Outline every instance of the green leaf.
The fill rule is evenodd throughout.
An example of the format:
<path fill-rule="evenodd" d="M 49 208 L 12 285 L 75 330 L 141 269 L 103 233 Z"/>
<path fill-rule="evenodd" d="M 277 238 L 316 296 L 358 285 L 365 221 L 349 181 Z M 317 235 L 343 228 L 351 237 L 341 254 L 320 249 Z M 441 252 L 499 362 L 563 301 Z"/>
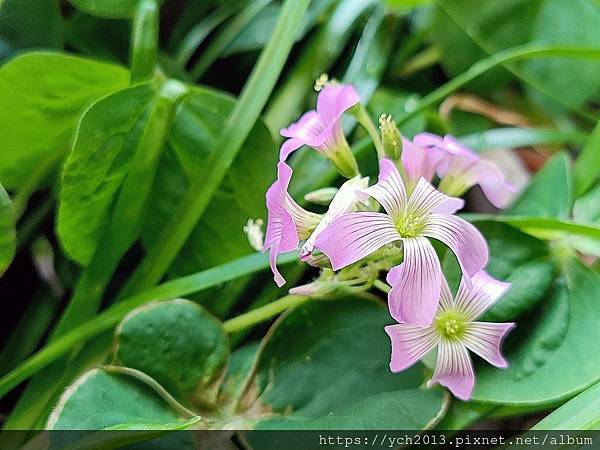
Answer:
<path fill-rule="evenodd" d="M 215 196 L 171 269 L 172 275 L 183 274 L 214 266 L 253 252 L 243 228 L 248 220 L 262 218 L 266 223 L 266 212 L 264 195 L 273 178 L 278 152 L 272 137 L 264 124 L 258 121 L 245 141 L 243 151 L 238 154 Z M 143 240 L 145 247 L 151 248 L 190 186 L 199 174 L 206 173 L 208 158 L 222 129 L 222 125 L 235 105 L 231 98 L 210 89 L 193 88 L 176 118 L 169 140 L 169 144 L 158 171 L 149 206 L 148 219 L 144 229 Z"/>
<path fill-rule="evenodd" d="M 108 18 L 132 18 L 140 1 L 141 0 L 69 0 L 76 8 L 88 14 L 99 17 Z"/>
<path fill-rule="evenodd" d="M 58 3 L 54 0 L 4 0 L 0 5 L 0 61 L 6 56 L 5 51 L 2 47 L 6 46 L 8 55 L 21 49 L 38 47 L 59 48 L 63 46 L 62 31 L 62 20 Z"/>
<path fill-rule="evenodd" d="M 565 219 L 569 217 L 570 213 L 572 197 L 572 190 L 570 174 L 570 162 L 566 154 L 558 154 L 548 161 L 529 183 L 510 208 L 505 211 L 506 214 L 515 215 L 562 218 Z"/>
<path fill-rule="evenodd" d="M 72 150 L 66 162 L 62 178 L 57 224 L 57 230 L 62 246 L 69 256 L 83 265 L 89 264 L 108 223 L 115 196 L 126 176 L 137 144 L 148 116 L 147 114 L 154 91 L 150 85 L 141 85 L 120 91 L 97 102 L 86 111 L 78 127 Z"/>
<path fill-rule="evenodd" d="M 575 198 L 581 197 L 600 177 L 600 122 L 598 122 L 582 148 L 581 152 L 576 160 L 573 168 L 574 188 Z"/>
<path fill-rule="evenodd" d="M 48 171 L 54 168 L 66 153 L 79 116 L 85 107 L 95 100 L 109 93 L 127 86 L 129 79 L 128 71 L 120 67 L 83 58 L 56 53 L 35 52 L 22 55 L 12 60 L 0 68 L 0 121 L 3 125 L 3 146 L 0 155 L 0 176 L 7 189 L 18 189 L 41 167 L 49 166 Z"/>
<path fill-rule="evenodd" d="M 420 389 L 424 376 L 422 365 L 418 365 L 400 374 L 394 374 L 389 371 L 390 343 L 382 327 L 392 322 L 385 307 L 369 301 L 349 300 L 315 301 L 303 305 L 282 317 L 267 334 L 256 367 L 256 376 L 248 386 L 239 409 L 247 408 L 245 418 L 246 425 L 258 429 L 423 429 L 433 426 L 439 419 L 444 408 L 444 396 L 440 389 Z"/>
<path fill-rule="evenodd" d="M 9 196 L 0 183 L 0 276 L 2 275 L 11 263 L 16 251 L 16 242 L 15 219 L 13 206 Z"/>
<path fill-rule="evenodd" d="M 48 420 L 47 429 L 54 430 L 98 430 L 133 421 L 142 422 L 150 424 L 171 424 L 181 419 L 181 415 L 165 401 L 151 388 L 145 384 L 127 375 L 110 373 L 102 369 L 93 369 L 83 375 L 63 393 L 55 409 Z M 88 413 L 92 407 L 95 414 Z"/>
<path fill-rule="evenodd" d="M 562 278 L 556 285 L 554 291 L 529 315 L 517 320 L 517 329 L 511 333 L 504 344 L 504 351 L 509 363 L 508 369 L 500 370 L 487 365 L 477 368 L 477 380 L 473 398 L 477 401 L 521 405 L 551 405 L 571 397 L 596 382 L 600 373 L 600 360 L 592 356 L 600 353 L 600 329 L 597 325 L 600 320 L 600 304 L 595 300 L 600 289 L 600 275 L 582 265 L 577 261 L 573 261 L 567 273 L 568 283 Z"/>
<path fill-rule="evenodd" d="M 538 145 L 554 145 L 570 143 L 580 144 L 586 138 L 585 134 L 577 131 L 560 131 L 548 129 L 524 128 L 503 127 L 470 134 L 459 138 L 460 142 L 472 149 L 476 151 L 488 150 L 501 148 L 510 149 Z"/>
<path fill-rule="evenodd" d="M 125 317 L 116 330 L 113 351 L 115 361 L 122 365 L 142 371 L 155 379 L 176 397 L 196 404 L 213 404 L 217 393 L 213 385 L 219 378 L 229 357 L 229 344 L 221 323 L 196 304 L 186 300 L 174 300 L 166 302 L 151 303 L 135 310 Z"/>
<path fill-rule="evenodd" d="M 598 383 L 578 395 L 557 409 L 535 425 L 532 429 L 536 430 L 596 430 L 600 429 L 600 383 Z"/>

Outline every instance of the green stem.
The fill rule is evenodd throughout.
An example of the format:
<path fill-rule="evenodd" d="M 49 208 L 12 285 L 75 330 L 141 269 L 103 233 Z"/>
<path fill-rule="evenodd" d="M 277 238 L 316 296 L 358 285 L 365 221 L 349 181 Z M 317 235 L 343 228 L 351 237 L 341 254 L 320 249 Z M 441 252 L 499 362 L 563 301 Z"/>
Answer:
<path fill-rule="evenodd" d="M 223 326 L 226 332 L 230 334 L 244 329 L 265 321 L 291 308 L 302 304 L 312 299 L 306 296 L 287 295 L 278 300 L 248 312 L 224 322 Z"/>
<path fill-rule="evenodd" d="M 385 152 L 384 146 L 377 128 L 369 116 L 369 115 L 365 108 L 360 104 L 353 110 L 354 115 L 359 123 L 364 127 L 370 136 L 375 146 L 376 152 L 377 150 L 378 159 L 382 159 L 386 157 Z"/>
<path fill-rule="evenodd" d="M 382 292 L 387 294 L 388 293 L 390 292 L 391 288 L 389 285 L 384 282 L 380 280 L 375 280 L 373 283 L 373 287 L 374 287 Z"/>
<path fill-rule="evenodd" d="M 153 285 L 160 281 L 191 234 L 226 175 L 230 167 L 259 116 L 282 70 L 302 22 L 302 18 L 309 4 L 309 0 L 286 0 L 271 39 L 261 54 L 241 94 L 240 99 L 227 121 L 222 133 L 211 152 L 206 164 L 205 175 L 196 179 L 164 228 L 161 234 L 125 287 L 124 294 L 140 290 Z"/>
<path fill-rule="evenodd" d="M 141 0 L 138 6 L 133 21 L 131 41 L 131 82 L 136 83 L 151 79 L 153 78 L 157 65 L 159 29 L 159 8 L 157 0 Z"/>

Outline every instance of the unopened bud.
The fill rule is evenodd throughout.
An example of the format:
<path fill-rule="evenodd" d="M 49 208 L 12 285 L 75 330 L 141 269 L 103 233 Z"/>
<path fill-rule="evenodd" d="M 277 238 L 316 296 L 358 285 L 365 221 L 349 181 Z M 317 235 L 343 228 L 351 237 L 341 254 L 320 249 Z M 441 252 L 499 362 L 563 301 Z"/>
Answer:
<path fill-rule="evenodd" d="M 338 188 L 332 187 L 327 187 L 310 192 L 304 195 L 304 199 L 308 202 L 319 205 L 325 206 L 329 205 L 332 200 L 338 191 Z"/>
<path fill-rule="evenodd" d="M 386 156 L 394 160 L 399 160 L 402 152 L 402 137 L 395 123 L 390 115 L 382 114 L 379 119 L 381 135 Z"/>
<path fill-rule="evenodd" d="M 323 87 L 327 85 L 329 81 L 329 77 L 326 73 L 322 73 L 315 81 L 314 88 L 314 90 L 318 92 L 321 91 Z"/>

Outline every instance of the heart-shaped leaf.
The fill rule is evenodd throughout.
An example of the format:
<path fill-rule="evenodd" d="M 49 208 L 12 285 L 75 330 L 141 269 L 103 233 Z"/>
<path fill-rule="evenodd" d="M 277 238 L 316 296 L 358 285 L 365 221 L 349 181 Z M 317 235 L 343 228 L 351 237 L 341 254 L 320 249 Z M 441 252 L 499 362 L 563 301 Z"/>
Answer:
<path fill-rule="evenodd" d="M 422 389 L 423 367 L 418 365 L 400 374 L 390 373 L 390 343 L 382 327 L 392 322 L 385 307 L 372 301 L 349 299 L 308 303 L 299 307 L 279 320 L 266 337 L 256 367 L 256 375 L 247 388 L 239 408 L 242 428 L 275 429 L 421 429 L 432 427 L 441 416 L 444 405 L 444 395 L 440 389 Z"/>
<path fill-rule="evenodd" d="M 109 219 L 114 197 L 126 176 L 139 139 L 144 127 L 150 102 L 154 94 L 154 89 L 149 85 L 141 85 L 125 89 L 100 100 L 87 110 L 78 127 L 73 148 L 65 165 L 62 180 L 57 225 L 57 230 L 64 249 L 74 259 L 84 265 L 88 263 L 95 252 Z"/>
<path fill-rule="evenodd" d="M 214 403 L 217 390 L 214 384 L 219 381 L 229 356 L 229 346 L 227 337 L 220 322 L 195 303 L 185 300 L 170 300 L 172 301 L 151 303 L 135 310 L 123 319 L 115 333 L 114 358 L 117 363 L 143 372 L 155 379 L 174 396 L 187 402 L 210 405 Z"/>
<path fill-rule="evenodd" d="M 87 105 L 103 96 L 127 86 L 129 79 L 128 71 L 118 66 L 64 54 L 45 52 L 32 52 L 15 58 L 0 68 L 0 121 L 3 125 L 2 150 L 0 154 L 0 177 L 7 189 L 17 189 L 34 173 L 42 168 L 53 169 L 66 153 L 79 116 Z"/>

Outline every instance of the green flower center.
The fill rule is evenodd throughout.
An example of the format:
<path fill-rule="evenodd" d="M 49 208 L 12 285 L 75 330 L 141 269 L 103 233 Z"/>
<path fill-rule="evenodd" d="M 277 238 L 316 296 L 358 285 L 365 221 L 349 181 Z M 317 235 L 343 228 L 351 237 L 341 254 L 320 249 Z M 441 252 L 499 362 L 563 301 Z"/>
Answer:
<path fill-rule="evenodd" d="M 459 339 L 463 336 L 466 329 L 467 321 L 464 316 L 454 311 L 446 311 L 437 316 L 435 323 L 435 327 L 440 335 L 448 339 Z"/>
<path fill-rule="evenodd" d="M 420 235 L 423 228 L 423 222 L 422 217 L 418 217 L 411 213 L 400 219 L 395 223 L 396 228 L 402 237 L 414 237 Z"/>

